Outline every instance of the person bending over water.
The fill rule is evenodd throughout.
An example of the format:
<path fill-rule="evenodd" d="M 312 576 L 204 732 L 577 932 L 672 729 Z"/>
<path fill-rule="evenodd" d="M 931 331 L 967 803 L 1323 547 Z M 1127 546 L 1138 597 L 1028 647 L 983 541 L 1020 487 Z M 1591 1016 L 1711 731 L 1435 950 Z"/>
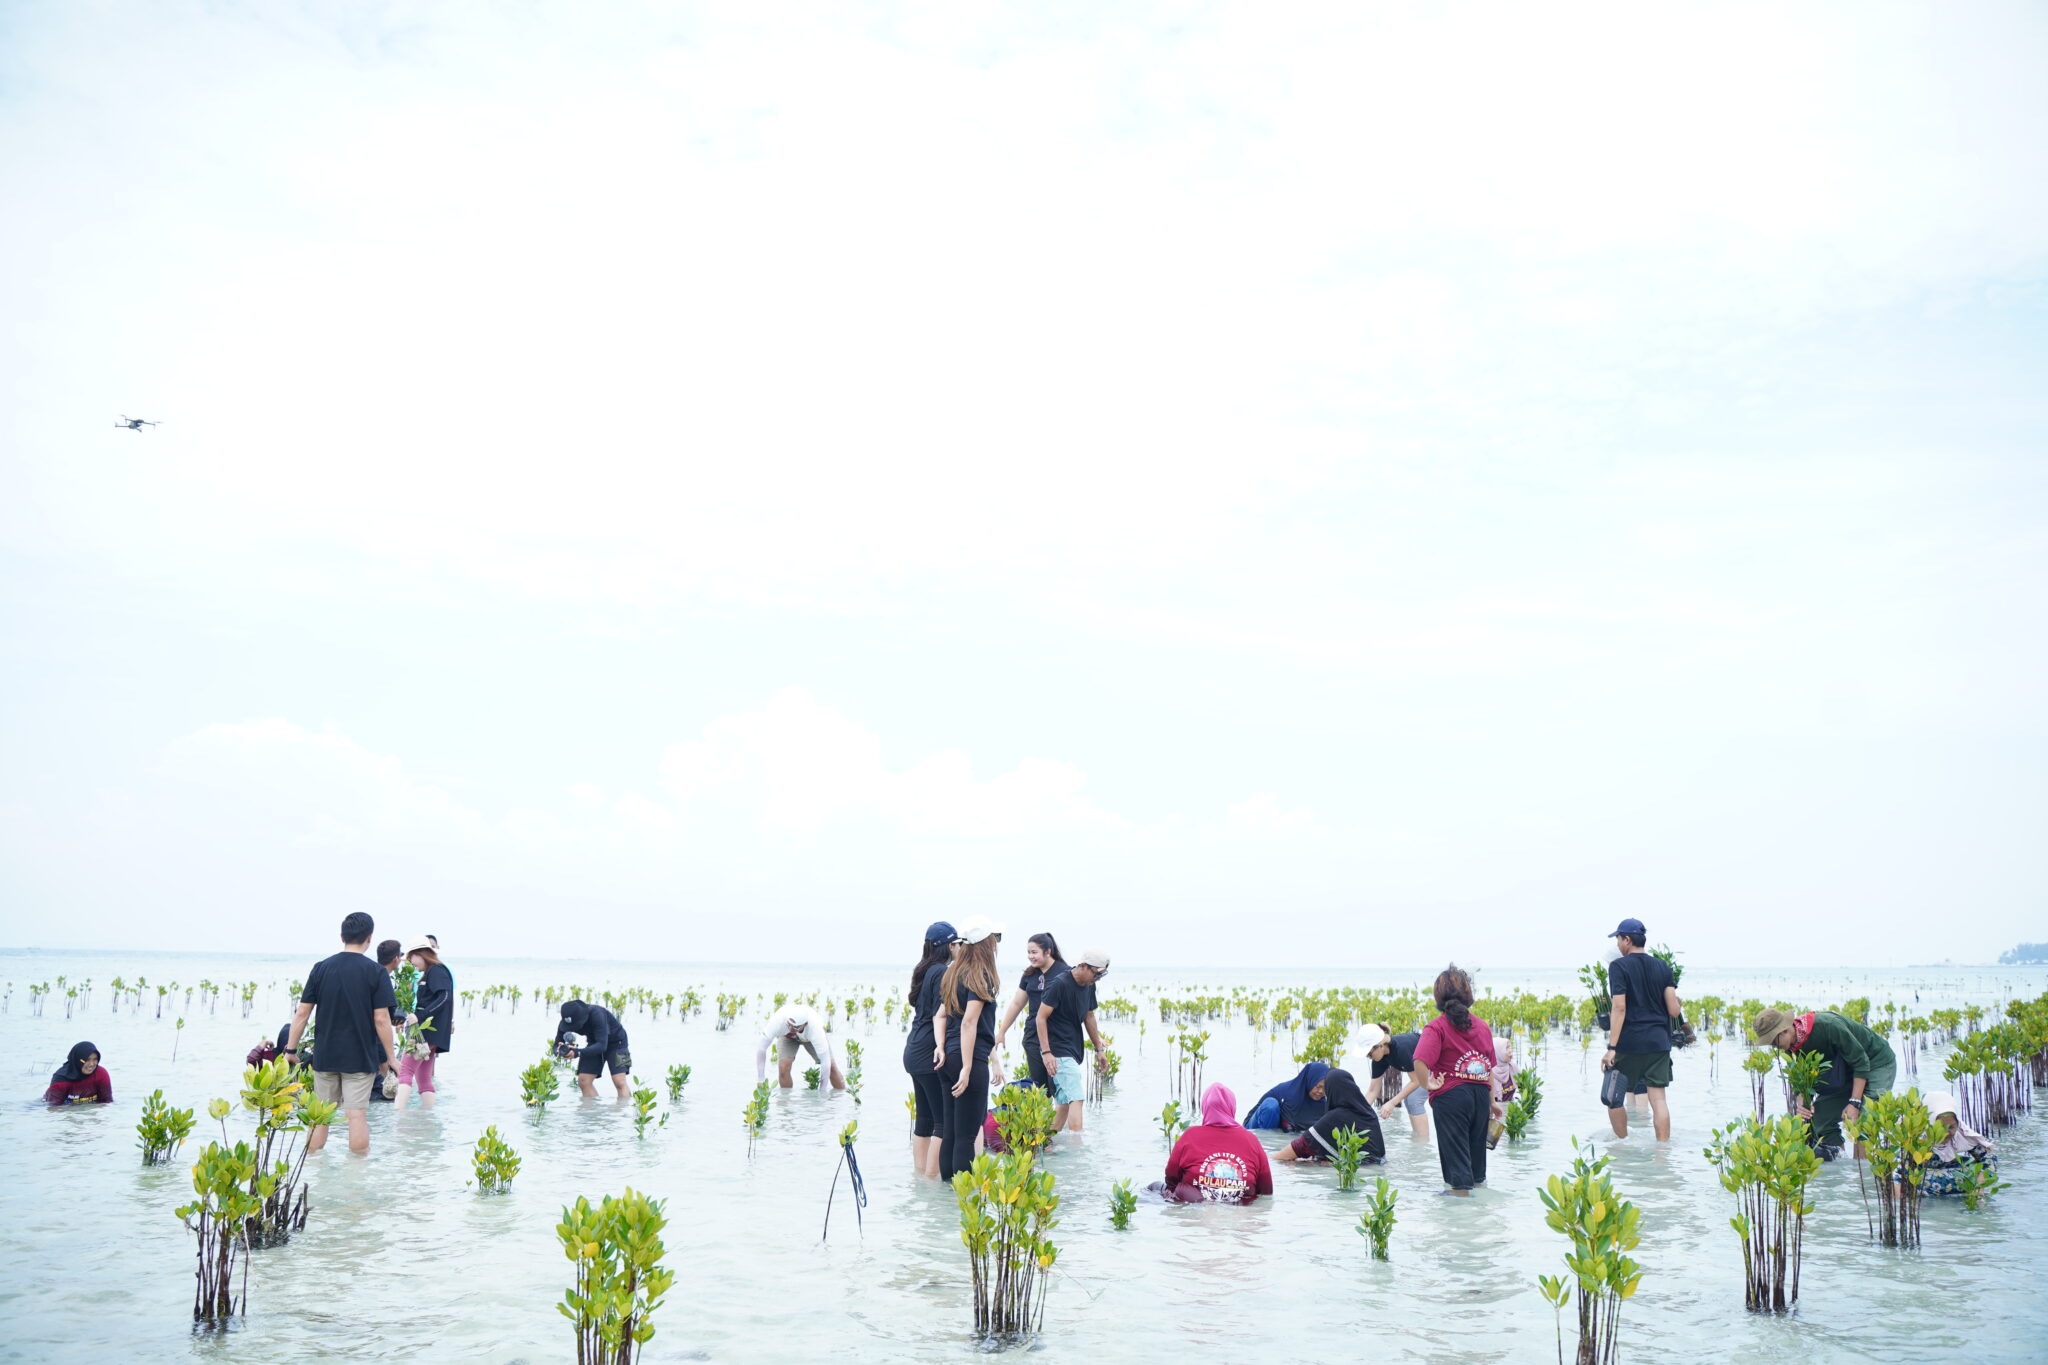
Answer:
<path fill-rule="evenodd" d="M 1071 970 L 1061 955 L 1054 937 L 1049 932 L 1029 936 L 1026 943 L 1028 968 L 1019 979 L 1018 986 L 996 1030 L 995 1056 L 1006 1052 L 1009 1030 L 1021 1014 L 1025 1022 L 1023 1047 L 1027 1074 L 1034 1084 L 1050 1093 L 1054 1088 L 1043 1061 L 1041 1041 L 1037 1037 L 1036 1022 L 1050 986 Z"/>
<path fill-rule="evenodd" d="M 1326 1078 L 1331 1069 L 1326 1063 L 1315 1061 L 1304 1065 L 1296 1077 L 1270 1088 L 1243 1121 L 1246 1128 L 1287 1131 L 1304 1131 L 1323 1115 L 1326 1108 Z"/>
<path fill-rule="evenodd" d="M 1366 1138 L 1363 1160 L 1376 1163 L 1384 1160 L 1386 1151 L 1383 1134 L 1376 1114 L 1351 1073 L 1343 1069 L 1332 1069 L 1324 1077 L 1326 1111 L 1306 1131 L 1273 1154 L 1279 1161 L 1326 1160 L 1337 1155 L 1336 1133 L 1351 1129 L 1363 1133 Z"/>
<path fill-rule="evenodd" d="M 957 950 L 957 934 L 952 924 L 941 920 L 927 927 L 921 957 L 913 972 L 910 986 L 911 1022 L 903 1053 L 903 1065 L 914 1087 L 913 1167 L 919 1172 L 936 1178 L 939 1172 L 939 1121 L 943 1088 L 934 1055 L 937 1050 L 932 1022 L 937 1011 L 945 968 Z"/>
<path fill-rule="evenodd" d="M 100 1054 L 95 1044 L 82 1040 L 70 1049 L 65 1063 L 53 1073 L 43 1097 L 44 1102 L 52 1105 L 67 1104 L 112 1103 L 113 1097 L 109 1072 L 100 1062 Z"/>
<path fill-rule="evenodd" d="M 1377 1095 L 1380 1102 L 1378 1115 L 1389 1119 L 1397 1108 L 1406 1109 L 1414 1138 L 1426 1141 L 1429 1135 L 1426 1092 L 1414 1079 L 1414 1053 L 1421 1036 L 1418 1031 L 1392 1035 L 1384 1022 L 1366 1026 L 1359 1042 L 1371 1063 L 1369 1092 Z"/>
<path fill-rule="evenodd" d="M 1082 1132 L 1085 1092 L 1083 1030 L 1094 1046 L 1098 1070 L 1106 1060 L 1096 1018 L 1097 997 L 1094 984 L 1109 970 L 1109 956 L 1098 948 L 1085 951 L 1067 974 L 1052 981 L 1034 1020 L 1034 1036 L 1059 1111 L 1054 1131 Z"/>
<path fill-rule="evenodd" d="M 1922 1196 L 1943 1196 L 1961 1194 L 1964 1188 L 1963 1181 L 1971 1166 L 1984 1165 L 1995 1180 L 1997 1172 L 1996 1144 L 1961 1121 L 1956 1097 L 1943 1091 L 1926 1095 L 1924 1105 L 1944 1134 L 1924 1172 L 1921 1188 Z"/>
<path fill-rule="evenodd" d="M 1164 1183 L 1152 1187 L 1168 1198 L 1185 1203 L 1251 1204 L 1261 1195 L 1271 1196 L 1274 1190 L 1268 1155 L 1261 1142 L 1235 1118 L 1236 1096 L 1227 1086 L 1212 1082 L 1202 1096 L 1202 1123 L 1186 1130 L 1176 1142 L 1167 1160 Z"/>
<path fill-rule="evenodd" d="M 455 992 L 451 970 L 440 961 L 436 947 L 424 936 L 406 947 L 406 958 L 420 973 L 415 995 L 415 1011 L 423 1023 L 420 1042 L 415 1047 L 426 1050 L 424 1058 L 410 1048 L 399 1064 L 394 1103 L 404 1106 L 412 1089 L 417 1089 L 424 1108 L 432 1108 L 437 1100 L 435 1070 L 438 1057 L 450 1050 Z"/>
<path fill-rule="evenodd" d="M 603 1006 L 572 999 L 562 1003 L 556 1041 L 558 1048 L 574 1033 L 584 1040 L 578 1052 L 577 1084 L 584 1098 L 596 1098 L 596 1080 L 608 1067 L 618 1098 L 630 1098 L 632 1065 L 626 1030 L 613 1012 Z"/>
<path fill-rule="evenodd" d="M 1838 1156 L 1843 1140 L 1841 1121 L 1852 1109 L 1859 1118 L 1863 1096 L 1890 1092 L 1896 1079 L 1896 1060 L 1888 1042 L 1866 1026 L 1833 1011 L 1821 1011 L 1792 1015 L 1771 1007 L 1758 1013 L 1752 1025 L 1756 1040 L 1788 1052 L 1809 1052 L 1821 1055 L 1827 1064 L 1811 1108 L 1802 1106 L 1800 1112 L 1809 1119 L 1809 1140 L 1824 1160 Z M 1863 1156 L 1860 1142 L 1855 1155 Z"/>
<path fill-rule="evenodd" d="M 1469 975 L 1452 964 L 1435 981 L 1432 995 L 1441 1013 L 1424 1028 L 1415 1049 L 1415 1078 L 1429 1096 L 1436 1125 L 1441 1170 L 1449 1192 L 1463 1196 L 1486 1180 L 1489 1121 L 1502 1116 L 1494 1074 L 1497 1058 L 1488 1023 L 1470 1012 L 1474 993 Z"/>
<path fill-rule="evenodd" d="M 767 1052 L 773 1044 L 779 1051 L 778 1074 L 781 1088 L 793 1088 L 793 1063 L 800 1049 L 808 1052 L 833 1090 L 845 1090 L 844 1076 L 823 1023 L 809 1006 L 793 1003 L 768 1021 L 757 1047 L 757 1083 L 766 1078 Z"/>
<path fill-rule="evenodd" d="M 934 1016 L 935 1058 L 943 1084 L 939 1127 L 941 1179 L 949 1180 L 972 1164 L 975 1144 L 988 1113 L 989 1063 L 995 1033 L 994 1003 L 1000 984 L 995 961 L 999 929 L 978 919 L 965 925 L 960 932 L 962 947 L 942 976 L 939 1007 Z"/>

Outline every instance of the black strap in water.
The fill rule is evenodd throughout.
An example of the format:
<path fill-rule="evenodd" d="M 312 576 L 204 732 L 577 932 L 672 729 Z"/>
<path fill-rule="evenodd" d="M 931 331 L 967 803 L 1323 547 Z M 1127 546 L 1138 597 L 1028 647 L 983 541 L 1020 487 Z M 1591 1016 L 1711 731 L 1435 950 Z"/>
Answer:
<path fill-rule="evenodd" d="M 853 1145 L 851 1142 L 843 1144 L 843 1151 L 850 1175 L 852 1191 L 856 1197 L 857 1227 L 864 1227 L 864 1217 L 862 1212 L 868 1201 Z"/>

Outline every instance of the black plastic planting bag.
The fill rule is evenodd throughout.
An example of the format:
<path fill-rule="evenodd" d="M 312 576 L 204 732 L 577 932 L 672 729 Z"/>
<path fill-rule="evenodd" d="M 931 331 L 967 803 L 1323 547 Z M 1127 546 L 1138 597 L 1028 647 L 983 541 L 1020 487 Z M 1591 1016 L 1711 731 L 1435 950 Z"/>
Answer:
<path fill-rule="evenodd" d="M 1628 1092 L 1628 1082 L 1626 1077 L 1619 1069 L 1609 1068 L 1604 1072 L 1601 1087 L 1601 1101 L 1604 1107 L 1611 1109 L 1625 1108 Z"/>

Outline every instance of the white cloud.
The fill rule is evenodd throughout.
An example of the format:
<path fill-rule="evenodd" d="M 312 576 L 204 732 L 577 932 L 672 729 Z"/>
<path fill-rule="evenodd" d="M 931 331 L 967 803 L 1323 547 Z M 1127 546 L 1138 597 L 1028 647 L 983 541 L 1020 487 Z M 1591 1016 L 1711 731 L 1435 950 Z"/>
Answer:
<path fill-rule="evenodd" d="M 1259 793 L 1229 807 L 1224 820 L 1232 831 L 1260 837 L 1281 837 L 1303 834 L 1321 834 L 1326 832 L 1307 807 L 1289 809 L 1281 807 L 1276 793 Z"/>

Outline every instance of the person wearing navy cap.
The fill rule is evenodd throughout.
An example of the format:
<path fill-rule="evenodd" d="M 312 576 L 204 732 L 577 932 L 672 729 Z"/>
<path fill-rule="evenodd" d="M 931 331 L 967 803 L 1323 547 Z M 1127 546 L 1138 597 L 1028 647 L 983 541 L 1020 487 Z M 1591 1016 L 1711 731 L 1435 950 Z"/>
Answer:
<path fill-rule="evenodd" d="M 956 951 L 959 937 L 952 923 L 937 920 L 925 930 L 922 954 L 912 974 L 909 995 L 911 1022 L 902 1062 L 913 1084 L 915 1117 L 912 1147 L 914 1169 L 935 1178 L 938 1174 L 940 1144 L 937 1128 L 943 1088 L 934 1059 L 935 1046 L 933 1020 L 940 998 L 940 985 L 947 965 Z"/>
<path fill-rule="evenodd" d="M 1629 1081 L 1628 1089 L 1645 1087 L 1657 1141 L 1669 1141 L 1672 1123 L 1664 1094 L 1672 1079 L 1672 1019 L 1683 1012 L 1670 965 L 1646 951 L 1646 928 L 1638 918 L 1623 919 L 1611 935 L 1620 954 L 1608 967 L 1611 1006 L 1608 1047 L 1602 1059 L 1603 1070 L 1619 1070 Z M 1612 1129 L 1618 1138 L 1628 1137 L 1627 1111 L 1623 1106 L 1608 1109 Z"/>

